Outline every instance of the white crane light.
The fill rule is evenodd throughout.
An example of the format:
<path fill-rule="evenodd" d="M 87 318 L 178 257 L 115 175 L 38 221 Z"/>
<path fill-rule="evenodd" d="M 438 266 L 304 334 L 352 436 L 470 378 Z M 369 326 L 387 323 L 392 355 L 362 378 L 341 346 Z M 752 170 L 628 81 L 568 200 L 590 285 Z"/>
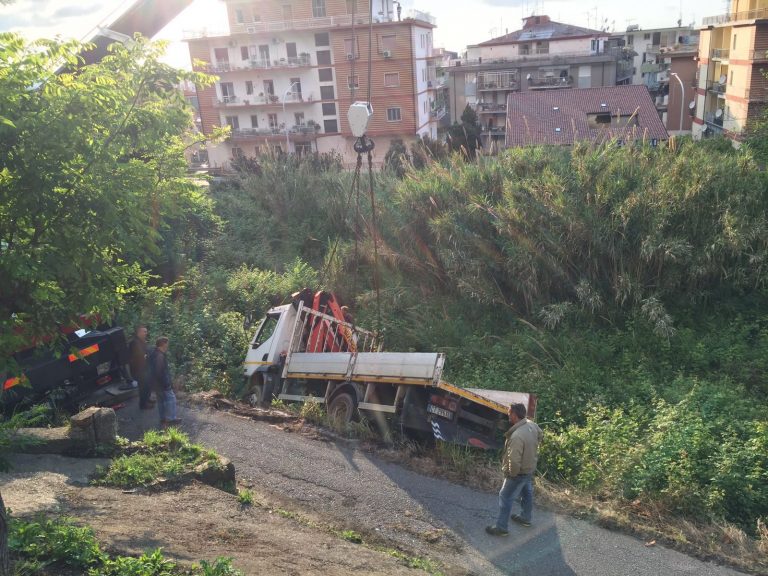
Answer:
<path fill-rule="evenodd" d="M 348 119 L 351 132 L 356 138 L 360 138 L 366 134 L 369 122 L 373 115 L 373 109 L 370 102 L 357 101 L 352 104 L 348 112 Z"/>

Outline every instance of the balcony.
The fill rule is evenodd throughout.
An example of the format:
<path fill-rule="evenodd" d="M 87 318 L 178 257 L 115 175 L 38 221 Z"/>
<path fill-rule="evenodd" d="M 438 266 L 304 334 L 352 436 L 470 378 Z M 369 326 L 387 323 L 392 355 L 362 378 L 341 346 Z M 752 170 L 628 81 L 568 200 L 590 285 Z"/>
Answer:
<path fill-rule="evenodd" d="M 483 127 L 482 132 L 483 135 L 492 137 L 503 136 L 506 134 L 505 126 L 493 126 L 489 127 Z"/>
<path fill-rule="evenodd" d="M 247 107 L 252 106 L 277 106 L 301 104 L 310 104 L 315 101 L 312 94 L 306 97 L 290 92 L 283 102 L 279 96 L 274 94 L 260 95 L 246 95 L 245 97 L 235 96 L 213 97 L 213 106 L 217 108 Z"/>
<path fill-rule="evenodd" d="M 501 104 L 480 102 L 477 105 L 477 112 L 480 114 L 506 114 L 507 108 L 507 104 Z"/>
<path fill-rule="evenodd" d="M 722 95 L 726 93 L 727 88 L 727 84 L 721 84 L 718 82 L 710 82 L 707 86 L 707 90 L 715 94 Z"/>
<path fill-rule="evenodd" d="M 478 81 L 477 89 L 480 91 L 513 90 L 519 89 L 519 81 L 515 78 L 505 80 L 491 81 L 484 82 Z"/>
<path fill-rule="evenodd" d="M 535 76 L 528 79 L 528 88 L 532 90 L 557 89 L 562 88 L 569 88 L 573 86 L 573 77 L 571 76 L 564 77 L 550 76 Z"/>
<path fill-rule="evenodd" d="M 311 59 L 308 53 L 301 56 L 293 58 L 284 58 L 272 60 L 257 59 L 245 60 L 237 63 L 227 62 L 221 62 L 209 65 L 206 70 L 211 73 L 223 73 L 243 71 L 271 69 L 292 69 L 312 66 Z"/>
<path fill-rule="evenodd" d="M 247 140 L 257 138 L 264 138 L 275 137 L 286 138 L 286 130 L 284 125 L 262 128 L 241 128 L 232 130 L 229 137 L 232 140 Z M 313 125 L 294 125 L 288 129 L 289 136 L 300 136 L 315 137 L 320 130 L 320 127 L 317 123 Z"/>
<path fill-rule="evenodd" d="M 716 112 L 707 112 L 704 116 L 704 121 L 709 125 L 713 126 L 713 127 L 722 129 L 723 123 L 724 118 L 722 112 L 719 118 L 716 114 Z"/>
<path fill-rule="evenodd" d="M 312 124 L 307 124 L 295 125 L 289 128 L 289 133 L 293 135 L 297 135 L 312 136 L 316 134 L 321 130 L 319 124 L 314 123 Z"/>
<path fill-rule="evenodd" d="M 447 108 L 444 105 L 440 105 L 430 110 L 430 118 L 434 120 L 440 120 L 446 116 L 447 112 Z"/>
<path fill-rule="evenodd" d="M 451 61 L 451 68 L 465 66 L 479 66 L 509 64 L 528 63 L 541 61 L 557 65 L 564 65 L 570 63 L 574 63 L 594 61 L 608 61 L 622 59 L 629 59 L 632 53 L 631 50 L 626 50 L 622 48 L 614 47 L 609 48 L 602 52 L 597 52 L 589 50 L 574 52 L 551 54 L 521 54 L 516 57 L 505 57 L 493 59 L 471 59 L 455 60 Z"/>
<path fill-rule="evenodd" d="M 728 49 L 716 48 L 711 50 L 710 56 L 712 60 L 728 60 L 730 50 Z"/>
<path fill-rule="evenodd" d="M 756 62 L 764 62 L 768 61 L 768 50 L 754 50 L 750 52 L 749 60 Z"/>
<path fill-rule="evenodd" d="M 698 43 L 687 43 L 685 42 L 666 46 L 648 44 L 646 47 L 645 52 L 649 54 L 660 55 L 668 54 L 667 55 L 685 54 L 689 53 L 693 54 L 698 53 Z"/>
<path fill-rule="evenodd" d="M 768 18 L 768 7 L 733 13 L 722 14 L 720 15 L 703 18 L 702 23 L 703 26 L 713 26 L 733 22 L 762 19 Z"/>

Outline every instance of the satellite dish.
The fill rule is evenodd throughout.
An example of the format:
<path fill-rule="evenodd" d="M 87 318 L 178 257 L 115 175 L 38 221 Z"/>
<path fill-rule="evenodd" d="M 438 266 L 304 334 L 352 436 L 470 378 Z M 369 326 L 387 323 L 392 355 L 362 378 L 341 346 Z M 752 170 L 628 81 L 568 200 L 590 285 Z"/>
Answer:
<path fill-rule="evenodd" d="M 726 80 L 726 76 L 725 75 L 721 75 L 718 81 L 718 83 L 722 85 L 725 84 Z"/>
<path fill-rule="evenodd" d="M 721 118 L 723 114 L 723 110 L 718 108 L 715 113 L 715 118 Z"/>
<path fill-rule="evenodd" d="M 529 72 L 526 77 L 526 79 L 530 81 L 532 78 L 532 76 Z"/>
<path fill-rule="evenodd" d="M 688 106 L 689 110 L 693 110 L 695 108 L 696 104 L 696 102 L 695 101 L 691 101 Z"/>

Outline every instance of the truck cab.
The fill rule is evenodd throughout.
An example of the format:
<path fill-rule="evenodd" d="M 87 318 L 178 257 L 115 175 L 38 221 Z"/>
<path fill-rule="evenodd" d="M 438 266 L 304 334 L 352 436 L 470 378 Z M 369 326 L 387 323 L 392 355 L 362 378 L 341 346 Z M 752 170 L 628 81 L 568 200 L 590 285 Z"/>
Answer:
<path fill-rule="evenodd" d="M 270 308 L 258 325 L 246 356 L 243 369 L 245 386 L 240 396 L 253 405 L 261 403 L 268 398 L 276 379 L 280 377 L 281 357 L 289 348 L 291 335 L 296 317 L 296 309 L 292 304 Z"/>

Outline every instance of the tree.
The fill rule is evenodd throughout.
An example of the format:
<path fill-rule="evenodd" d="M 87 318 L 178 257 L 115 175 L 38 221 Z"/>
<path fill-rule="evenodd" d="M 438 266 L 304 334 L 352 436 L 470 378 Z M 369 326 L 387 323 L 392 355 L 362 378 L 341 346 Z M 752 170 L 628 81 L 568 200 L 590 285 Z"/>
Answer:
<path fill-rule="evenodd" d="M 477 149 L 481 147 L 480 134 L 480 128 L 477 114 L 471 106 L 467 105 L 461 116 L 461 125 L 457 122 L 452 125 L 448 130 L 448 140 L 450 151 L 459 151 L 471 158 L 475 156 Z"/>
<path fill-rule="evenodd" d="M 128 291 L 143 282 L 146 268 L 163 260 L 164 222 L 207 201 L 187 176 L 183 152 L 192 137 L 192 115 L 177 87 L 182 80 L 208 82 L 205 76 L 175 70 L 157 61 L 163 48 L 136 38 L 129 48 L 118 45 L 101 63 L 77 69 L 77 54 L 84 48 L 77 42 L 39 41 L 28 43 L 15 34 L 0 34 L 0 119 L 0 248 L 0 363 L 7 359 L 23 337 L 50 333 L 79 313 L 98 313 L 107 318 Z M 77 73 L 56 73 L 64 64 Z"/>
<path fill-rule="evenodd" d="M 178 218 L 192 206 L 206 203 L 203 197 L 187 176 L 183 150 L 192 140 L 192 115 L 177 87 L 184 80 L 207 84 L 208 77 L 176 70 L 158 62 L 163 46 L 151 45 L 137 37 L 130 47 L 118 46 L 99 64 L 78 68 L 78 55 L 84 47 L 78 43 L 43 40 L 29 43 L 16 34 L 0 33 L 0 172 L 0 374 L 15 369 L 10 358 L 21 341 L 32 336 L 51 335 L 79 313 L 99 313 L 108 318 L 129 291 L 146 281 L 145 268 L 162 260 L 163 221 Z M 8 575 L 7 518 L 0 494 L 0 576 Z"/>
<path fill-rule="evenodd" d="M 398 138 L 392 140 L 389 148 L 385 155 L 384 161 L 384 165 L 396 174 L 398 178 L 402 178 L 405 174 L 407 167 L 410 163 L 410 159 L 407 148 L 402 139 Z"/>

